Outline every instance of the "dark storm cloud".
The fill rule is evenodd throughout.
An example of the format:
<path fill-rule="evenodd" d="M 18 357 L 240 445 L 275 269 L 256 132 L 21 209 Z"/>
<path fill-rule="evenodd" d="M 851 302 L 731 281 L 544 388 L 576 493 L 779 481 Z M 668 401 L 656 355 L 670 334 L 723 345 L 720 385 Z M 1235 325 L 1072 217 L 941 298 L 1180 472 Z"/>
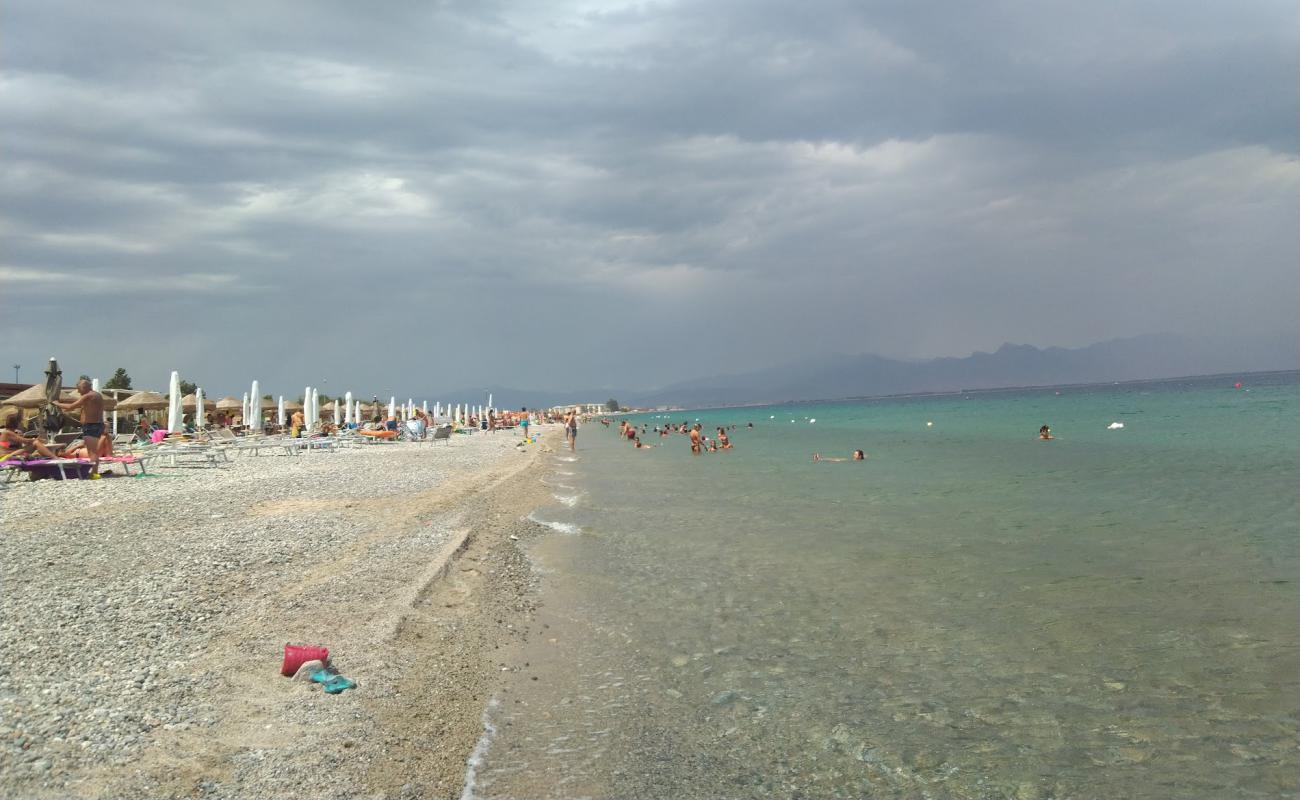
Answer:
<path fill-rule="evenodd" d="M 540 386 L 648 385 L 830 350 L 924 356 L 995 347 L 1004 340 L 1070 345 L 1151 331 L 1274 332 L 1294 327 L 1297 188 L 1294 8 L 1265 0 L 1235 4 L 1137 3 L 634 3 L 255 4 L 31 3 L 6 6 L 0 106 L 6 128 L 0 174 L 0 332 L 13 359 L 35 366 L 49 351 L 96 375 L 122 364 L 155 386 L 175 367 L 225 393 L 255 376 L 287 393 L 327 377 L 360 390 L 410 394 L 489 382 Z"/>

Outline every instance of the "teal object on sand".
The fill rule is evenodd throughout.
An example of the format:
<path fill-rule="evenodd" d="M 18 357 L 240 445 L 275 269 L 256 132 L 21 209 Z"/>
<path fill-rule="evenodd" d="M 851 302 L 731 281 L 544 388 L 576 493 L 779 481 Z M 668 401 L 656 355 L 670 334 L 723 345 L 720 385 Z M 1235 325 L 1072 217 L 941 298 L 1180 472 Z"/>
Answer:
<path fill-rule="evenodd" d="M 325 692 L 331 694 L 337 694 L 347 689 L 354 688 L 357 684 L 350 679 L 323 669 L 315 672 L 311 675 L 311 680 L 322 685 Z"/>

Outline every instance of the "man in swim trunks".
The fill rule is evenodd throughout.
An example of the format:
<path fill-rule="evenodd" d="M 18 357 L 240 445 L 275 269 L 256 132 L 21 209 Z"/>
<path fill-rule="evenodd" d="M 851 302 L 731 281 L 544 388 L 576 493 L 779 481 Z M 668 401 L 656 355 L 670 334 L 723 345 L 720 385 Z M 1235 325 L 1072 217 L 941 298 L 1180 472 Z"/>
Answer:
<path fill-rule="evenodd" d="M 692 455 L 699 455 L 701 452 L 701 426 L 698 422 L 690 431 L 690 444 Z"/>
<path fill-rule="evenodd" d="M 529 438 L 528 431 L 529 433 L 530 417 L 526 407 L 521 407 L 521 414 L 520 425 L 522 429 L 523 437 L 525 440 Z"/>
<path fill-rule="evenodd" d="M 104 434 L 103 396 L 92 388 L 91 380 L 81 379 L 76 386 L 80 394 L 76 400 L 67 403 L 55 401 L 55 405 L 64 411 L 80 410 L 83 440 L 91 463 L 90 479 L 94 480 L 99 479 L 100 439 Z"/>

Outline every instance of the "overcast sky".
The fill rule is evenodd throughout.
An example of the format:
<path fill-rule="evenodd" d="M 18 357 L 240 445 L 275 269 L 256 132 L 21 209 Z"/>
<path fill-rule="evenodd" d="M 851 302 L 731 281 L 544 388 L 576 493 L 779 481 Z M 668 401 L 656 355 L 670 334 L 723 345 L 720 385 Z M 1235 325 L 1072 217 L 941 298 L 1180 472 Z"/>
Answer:
<path fill-rule="evenodd" d="M 413 2 L 99 3 L 40 0 L 0 8 L 0 354 L 32 381 L 51 354 L 73 374 L 126 367 L 139 384 L 162 387 L 171 368 L 223 395 L 258 377 L 270 391 L 298 394 L 305 383 L 378 394 L 429 395 L 491 383 L 535 388 L 644 387 L 830 352 L 926 357 L 993 349 L 1005 341 L 1068 346 L 1151 332 L 1276 334 L 1296 329 L 1300 164 L 1297 160 L 1297 12 L 1294 0 L 893 2 Z"/>

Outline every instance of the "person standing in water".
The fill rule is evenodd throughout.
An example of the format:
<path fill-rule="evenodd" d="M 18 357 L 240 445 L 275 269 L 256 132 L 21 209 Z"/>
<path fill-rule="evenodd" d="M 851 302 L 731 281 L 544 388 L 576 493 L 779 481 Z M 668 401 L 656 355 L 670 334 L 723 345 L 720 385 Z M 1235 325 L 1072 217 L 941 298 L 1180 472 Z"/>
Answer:
<path fill-rule="evenodd" d="M 1050 440 L 1054 438 L 1051 432 L 1050 426 L 1045 424 L 1040 427 L 1039 434 L 1039 440 Z"/>
<path fill-rule="evenodd" d="M 578 431 L 578 424 L 577 411 L 569 413 L 565 421 L 566 434 L 571 452 L 576 451 L 576 438 Z"/>
<path fill-rule="evenodd" d="M 90 478 L 94 480 L 99 479 L 100 440 L 104 432 L 103 397 L 99 392 L 94 391 L 90 380 L 82 379 L 76 385 L 81 396 L 70 402 L 55 401 L 54 405 L 67 412 L 80 410 L 81 418 L 82 436 L 91 465 Z"/>

